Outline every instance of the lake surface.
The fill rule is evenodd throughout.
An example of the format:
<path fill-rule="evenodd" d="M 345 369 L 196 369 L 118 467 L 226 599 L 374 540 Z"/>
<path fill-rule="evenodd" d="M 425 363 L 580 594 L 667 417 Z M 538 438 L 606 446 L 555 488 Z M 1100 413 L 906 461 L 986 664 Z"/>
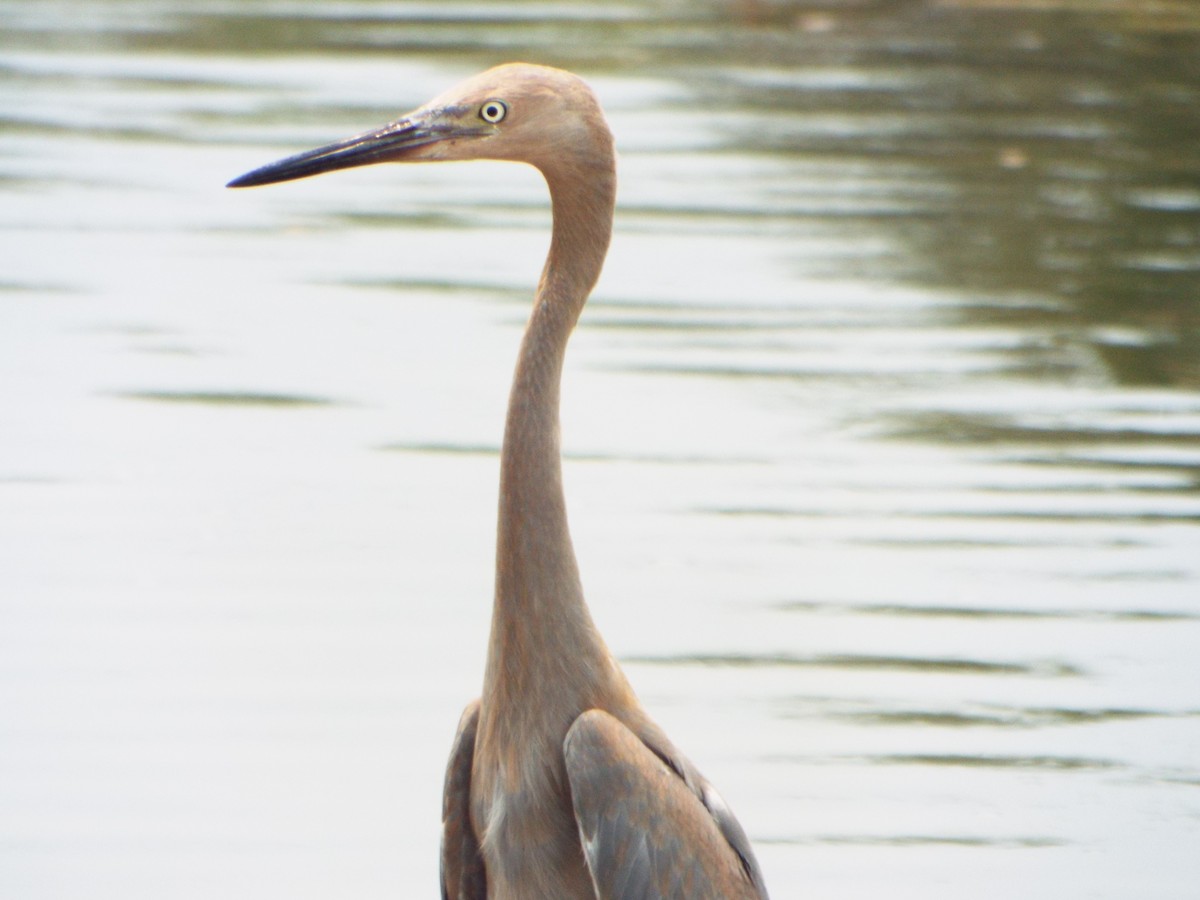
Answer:
<path fill-rule="evenodd" d="M 573 340 L 564 390 L 565 476 L 577 550 L 594 615 L 652 714 L 720 788 L 754 840 L 774 898 L 1195 898 L 1200 880 L 1200 32 L 1200 9 L 1188 2 L 575 3 L 0 1 L 0 896 L 10 899 L 436 897 L 441 775 L 461 707 L 479 692 L 490 610 L 498 451 L 509 373 L 549 234 L 545 188 L 532 169 L 493 164 L 369 168 L 257 191 L 225 191 L 226 180 L 260 164 L 380 124 L 488 65 L 517 58 L 569 67 L 588 78 L 604 101 L 622 156 L 616 235 L 604 276 Z"/>

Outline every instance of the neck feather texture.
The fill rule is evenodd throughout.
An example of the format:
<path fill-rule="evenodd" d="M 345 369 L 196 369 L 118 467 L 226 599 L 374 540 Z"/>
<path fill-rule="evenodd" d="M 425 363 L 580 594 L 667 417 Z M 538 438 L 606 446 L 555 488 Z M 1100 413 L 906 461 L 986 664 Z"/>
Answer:
<path fill-rule="evenodd" d="M 606 681 L 603 673 L 611 669 L 607 651 L 593 626 L 585 602 L 569 531 L 563 490 L 559 435 L 560 381 L 567 342 L 591 290 L 599 276 L 610 238 L 615 194 L 615 170 L 611 155 L 599 165 L 592 159 L 586 169 L 543 170 L 550 189 L 554 217 L 551 245 L 520 351 L 509 402 L 501 462 L 495 603 L 484 688 L 484 715 L 497 727 L 507 708 L 539 706 L 548 717 L 573 716 L 581 694 Z"/>

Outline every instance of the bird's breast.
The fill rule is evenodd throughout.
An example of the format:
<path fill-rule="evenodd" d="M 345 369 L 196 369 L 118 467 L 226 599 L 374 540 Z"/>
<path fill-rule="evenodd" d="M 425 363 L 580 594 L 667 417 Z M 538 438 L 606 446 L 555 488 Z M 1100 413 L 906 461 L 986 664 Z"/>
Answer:
<path fill-rule="evenodd" d="M 560 750 L 555 758 L 545 754 L 508 755 L 506 760 L 477 753 L 472 789 L 473 815 L 487 869 L 489 897 L 528 900 L 539 898 L 595 898 L 583 855 L 565 781 L 565 769 Z"/>

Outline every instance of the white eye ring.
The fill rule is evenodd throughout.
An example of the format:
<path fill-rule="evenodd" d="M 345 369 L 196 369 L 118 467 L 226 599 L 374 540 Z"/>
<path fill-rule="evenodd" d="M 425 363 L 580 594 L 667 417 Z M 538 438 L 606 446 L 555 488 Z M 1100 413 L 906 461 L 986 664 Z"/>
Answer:
<path fill-rule="evenodd" d="M 493 124 L 497 124 L 502 121 L 506 116 L 508 111 L 508 107 L 503 101 L 496 99 L 491 99 L 484 102 L 480 108 L 479 115 L 484 121 Z"/>

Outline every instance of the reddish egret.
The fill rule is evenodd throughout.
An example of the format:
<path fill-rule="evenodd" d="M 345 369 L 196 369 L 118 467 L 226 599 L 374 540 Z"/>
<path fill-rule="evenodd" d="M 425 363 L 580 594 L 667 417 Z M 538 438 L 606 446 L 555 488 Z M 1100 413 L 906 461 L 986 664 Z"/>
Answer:
<path fill-rule="evenodd" d="M 613 139 L 595 96 L 579 78 L 562 70 L 512 63 L 486 71 L 382 128 L 264 166 L 230 182 L 230 188 L 263 185 L 371 163 L 482 159 L 520 161 L 539 168 L 550 188 L 553 221 L 550 247 L 516 365 L 503 440 L 494 608 L 482 696 L 467 707 L 459 724 L 445 778 L 441 864 L 443 897 L 548 900 L 580 898 L 767 898 L 767 891 L 745 832 L 715 790 L 648 717 L 595 627 L 584 599 L 566 516 L 559 444 L 560 377 L 568 338 L 601 271 L 611 235 L 616 183 Z"/>

